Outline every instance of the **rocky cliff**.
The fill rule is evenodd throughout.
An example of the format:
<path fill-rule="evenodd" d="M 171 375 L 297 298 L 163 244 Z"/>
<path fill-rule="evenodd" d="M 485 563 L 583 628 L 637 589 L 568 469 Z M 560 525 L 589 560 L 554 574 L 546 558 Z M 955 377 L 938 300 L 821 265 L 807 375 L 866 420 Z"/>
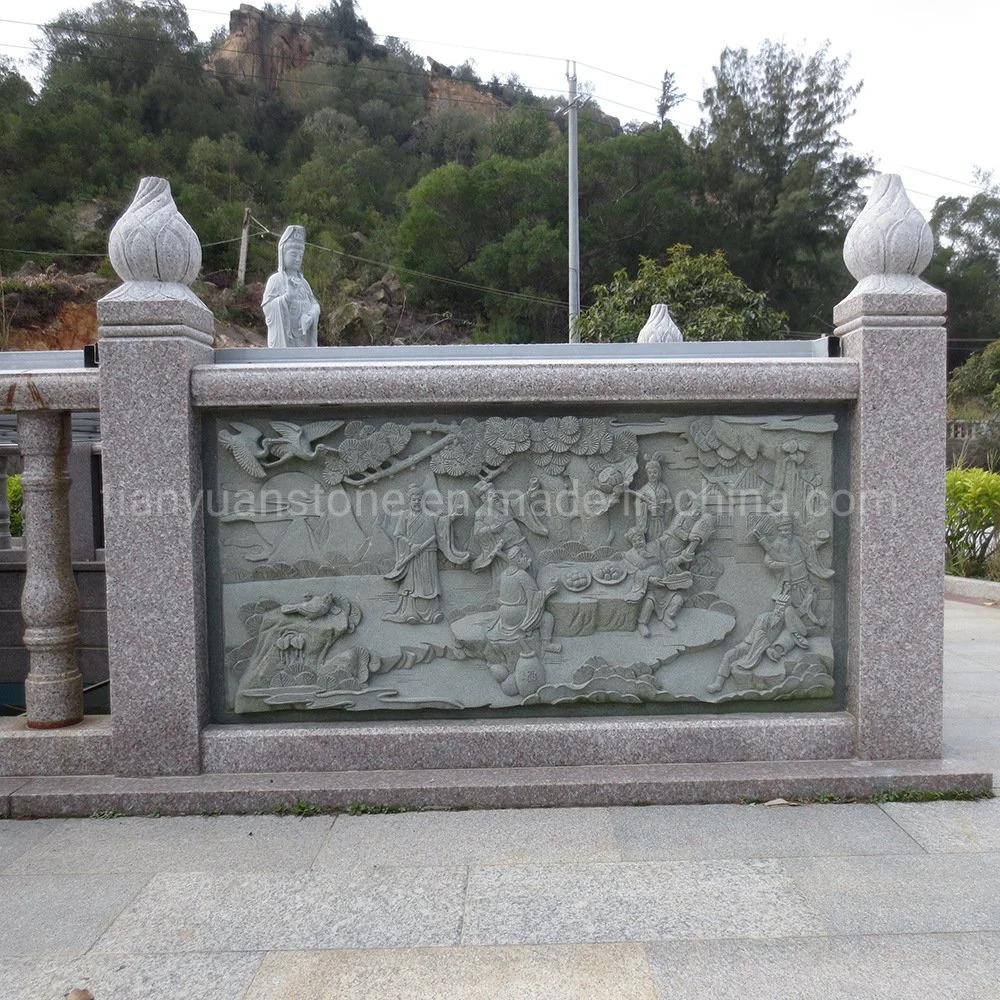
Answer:
<path fill-rule="evenodd" d="M 215 74 L 225 87 L 258 85 L 272 90 L 292 71 L 304 67 L 313 55 L 313 43 L 308 33 L 299 26 L 276 18 L 248 4 L 241 4 L 238 10 L 231 11 L 229 35 L 207 60 L 206 68 Z"/>

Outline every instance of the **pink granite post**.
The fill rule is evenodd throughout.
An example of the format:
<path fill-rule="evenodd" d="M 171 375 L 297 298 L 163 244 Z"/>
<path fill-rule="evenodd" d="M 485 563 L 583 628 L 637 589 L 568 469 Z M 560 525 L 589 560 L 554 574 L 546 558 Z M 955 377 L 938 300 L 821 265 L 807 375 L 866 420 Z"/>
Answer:
<path fill-rule="evenodd" d="M 940 758 L 942 751 L 942 691 L 946 338 L 944 325 L 945 295 L 918 278 L 932 256 L 933 242 L 929 226 L 909 200 L 897 175 L 878 176 L 868 203 L 850 231 L 844 250 L 845 262 L 859 284 L 833 311 L 845 356 L 857 360 L 860 372 L 859 398 L 851 423 L 851 495 L 848 601 L 848 708 L 856 718 L 856 756 L 869 759 Z"/>
<path fill-rule="evenodd" d="M 200 770 L 200 734 L 207 717 L 203 510 L 201 504 L 200 422 L 190 397 L 190 369 L 212 359 L 213 317 L 188 287 L 200 268 L 201 250 L 196 235 L 175 207 L 167 181 L 144 177 L 132 203 L 109 235 L 109 258 L 124 283 L 98 303 L 101 361 L 100 365 L 109 669 L 112 683 L 114 772 L 126 776 L 197 774 Z"/>

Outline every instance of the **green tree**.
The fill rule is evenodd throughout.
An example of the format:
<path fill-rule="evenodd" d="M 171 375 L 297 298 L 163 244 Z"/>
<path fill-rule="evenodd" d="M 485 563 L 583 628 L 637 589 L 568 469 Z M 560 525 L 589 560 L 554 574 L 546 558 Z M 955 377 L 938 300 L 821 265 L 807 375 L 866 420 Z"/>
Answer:
<path fill-rule="evenodd" d="M 68 11 L 42 27 L 48 51 L 46 84 L 66 76 L 109 85 L 113 95 L 118 96 L 135 91 L 147 82 L 158 66 L 168 61 L 174 72 L 192 78 L 200 75 L 201 50 L 190 27 L 186 10 L 181 0 L 147 0 L 141 4 L 128 0 L 99 0 L 83 11 Z"/>
<path fill-rule="evenodd" d="M 651 258 L 642 257 L 634 280 L 624 269 L 617 272 L 610 283 L 593 288 L 595 302 L 580 313 L 576 328 L 583 341 L 635 341 L 654 303 L 668 303 L 672 315 L 687 340 L 755 340 L 781 338 L 787 330 L 787 317 L 770 306 L 764 293 L 754 291 L 730 270 L 723 253 L 694 254 L 690 246 L 679 244 L 668 248 L 664 265 Z"/>
<path fill-rule="evenodd" d="M 675 74 L 667 69 L 664 73 L 661 85 L 661 94 L 657 104 L 657 111 L 659 119 L 661 125 L 665 123 L 671 110 L 685 99 L 687 95 L 677 89 Z"/>
<path fill-rule="evenodd" d="M 355 0 L 331 0 L 327 8 L 314 12 L 307 17 L 306 23 L 317 30 L 324 44 L 329 47 L 342 50 L 349 62 L 358 63 L 363 57 L 372 55 L 375 47 L 374 40 L 374 33 L 365 18 L 359 14 Z"/>
<path fill-rule="evenodd" d="M 950 401 L 962 403 L 973 401 L 1000 411 L 1000 339 L 996 339 L 987 345 L 983 351 L 974 354 L 952 372 L 948 386 L 948 393 Z"/>
<path fill-rule="evenodd" d="M 692 137 L 703 182 L 702 205 L 713 245 L 725 250 L 735 272 L 755 287 L 767 290 L 772 302 L 788 312 L 796 328 L 807 329 L 828 321 L 833 306 L 852 284 L 840 258 L 844 235 L 861 202 L 859 183 L 872 169 L 871 158 L 855 155 L 838 129 L 852 113 L 852 105 L 862 85 L 847 83 L 848 61 L 829 56 L 829 43 L 808 57 L 769 40 L 753 55 L 745 49 L 725 49 L 715 70 L 715 83 L 704 92 L 704 118 Z"/>
<path fill-rule="evenodd" d="M 605 140 L 582 139 L 580 146 L 580 223 L 582 288 L 608 281 L 617 269 L 634 266 L 641 255 L 652 255 L 681 240 L 702 243 L 704 226 L 693 204 L 696 188 L 689 149 L 677 130 L 670 124 L 662 127 L 651 125 L 633 134 L 624 134 Z M 548 159 L 552 172 L 562 180 L 565 176 L 565 145 Z"/>
<path fill-rule="evenodd" d="M 957 365 L 1000 336 L 1000 185 L 994 184 L 990 174 L 979 174 L 977 178 L 983 187 L 978 193 L 969 197 L 947 197 L 938 200 L 932 213 L 931 225 L 936 237 L 935 255 L 925 275 L 927 281 L 945 291 L 948 297 L 949 364 Z"/>

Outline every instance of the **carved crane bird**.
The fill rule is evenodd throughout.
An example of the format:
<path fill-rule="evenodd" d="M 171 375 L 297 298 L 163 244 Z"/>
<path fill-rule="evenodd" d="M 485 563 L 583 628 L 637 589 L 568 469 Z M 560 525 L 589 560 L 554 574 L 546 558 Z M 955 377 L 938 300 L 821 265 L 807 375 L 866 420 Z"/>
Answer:
<path fill-rule="evenodd" d="M 274 460 L 263 463 L 266 468 L 270 469 L 295 459 L 310 461 L 315 458 L 320 451 L 330 451 L 335 450 L 321 443 L 320 439 L 329 435 L 341 427 L 345 421 L 322 421 L 301 425 L 283 421 L 271 421 L 271 427 L 281 436 L 272 438 L 264 438 L 263 443 L 269 455 L 277 456 Z"/>
<path fill-rule="evenodd" d="M 236 432 L 224 429 L 219 432 L 219 440 L 221 445 L 232 454 L 236 462 L 245 473 L 253 478 L 263 479 L 267 472 L 261 463 L 270 453 L 266 442 L 262 440 L 263 432 L 254 426 L 238 422 L 230 422 L 229 426 Z"/>

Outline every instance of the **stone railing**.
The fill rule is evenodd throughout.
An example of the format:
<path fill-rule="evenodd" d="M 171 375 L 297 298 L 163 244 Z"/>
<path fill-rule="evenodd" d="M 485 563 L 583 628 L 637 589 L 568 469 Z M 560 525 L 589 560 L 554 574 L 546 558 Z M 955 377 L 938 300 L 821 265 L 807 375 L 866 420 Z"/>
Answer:
<path fill-rule="evenodd" d="M 98 731 L 99 749 L 81 755 L 89 722 L 48 735 L 0 725 L 0 775 L 100 775 L 52 787 L 27 783 L 10 809 L 26 816 L 50 810 L 268 808 L 298 795 L 329 806 L 361 800 L 413 805 L 500 805 L 725 799 L 775 794 L 868 794 L 891 787 L 988 789 L 992 778 L 941 762 L 944 296 L 918 279 L 930 255 L 930 232 L 895 178 L 881 178 L 848 240 L 844 257 L 859 284 L 834 312 L 842 356 L 746 344 L 723 357 L 717 344 L 428 351 L 212 352 L 213 317 L 188 288 L 201 260 L 197 239 L 175 208 L 165 181 L 148 178 L 110 236 L 110 259 L 125 283 L 100 302 L 101 364 L 98 372 L 0 373 L 0 395 L 21 421 L 29 585 L 25 587 L 26 642 L 32 650 L 28 725 L 70 725 L 79 715 L 65 482 L 66 412 L 101 407 L 111 722 Z M 384 482 L 391 474 L 419 493 L 412 470 L 436 456 L 435 472 L 475 493 L 487 514 L 492 480 L 528 449 L 551 481 L 572 465 L 608 504 L 636 495 L 644 513 L 580 521 L 592 572 L 568 571 L 541 589 L 560 556 L 529 572 L 525 545 L 510 544 L 498 586 L 517 586 L 530 613 L 505 620 L 485 606 L 491 560 L 505 543 L 477 548 L 478 568 L 437 519 L 399 518 L 385 532 L 389 565 L 356 559 L 348 576 L 310 562 L 257 575 L 241 552 L 266 540 L 219 542 L 228 522 L 208 503 L 212 492 L 252 491 L 250 516 L 266 527 L 273 512 L 254 491 L 293 470 L 329 492 Z M 845 495 L 843 517 L 827 511 L 814 531 L 772 507 L 735 527 L 722 516 L 689 525 L 672 570 L 652 571 L 648 530 L 668 534 L 656 505 L 659 464 L 638 448 L 672 434 L 674 483 L 742 462 L 743 480 L 803 495 L 810 477 Z M 587 657 L 598 651 L 627 696 L 597 682 L 583 712 L 567 714 L 560 692 L 539 701 L 546 668 L 557 672 L 560 641 Z M 399 688 L 437 656 L 438 676 L 481 685 L 450 697 L 419 688 L 410 703 L 438 714 L 387 712 L 369 672 L 398 671 Z M 636 669 L 632 649 L 672 664 L 690 644 L 715 658 L 691 661 L 689 687 L 678 694 Z M 694 552 L 718 528 L 718 552 L 735 582 L 723 597 L 701 584 L 701 603 L 681 598 L 694 576 L 711 577 L 714 553 L 692 574 Z M 346 690 L 301 668 L 318 636 L 328 670 L 350 673 Z M 635 691 L 685 703 L 679 712 L 633 711 Z M 667 591 L 655 618 L 631 589 L 633 579 Z M 364 690 L 373 713 L 338 714 L 347 692 Z M 446 623 L 435 610 L 457 572 L 462 582 Z M 353 635 L 360 623 L 369 644 L 402 634 L 382 660 Z M 544 604 L 559 589 L 566 596 L 554 616 Z M 400 524 L 432 529 L 419 543 Z M 430 545 L 435 561 L 407 568 Z M 474 462 L 460 448 L 483 442 Z"/>
<path fill-rule="evenodd" d="M 29 653 L 30 670 L 25 681 L 26 724 L 29 728 L 46 729 L 73 725 L 83 719 L 82 678 L 76 657 L 79 643 L 78 599 L 71 558 L 68 458 L 70 443 L 70 413 L 99 408 L 99 387 L 97 370 L 78 368 L 9 368 L 17 357 L 8 355 L 0 372 L 0 393 L 5 410 L 17 413 L 19 448 L 24 464 L 21 478 L 25 568 L 21 610 L 26 629 L 22 640 Z M 0 548 L 11 549 L 5 474 L 2 478 L 4 507 L 0 514 Z M 6 474 L 7 455 L 1 457 Z"/>

